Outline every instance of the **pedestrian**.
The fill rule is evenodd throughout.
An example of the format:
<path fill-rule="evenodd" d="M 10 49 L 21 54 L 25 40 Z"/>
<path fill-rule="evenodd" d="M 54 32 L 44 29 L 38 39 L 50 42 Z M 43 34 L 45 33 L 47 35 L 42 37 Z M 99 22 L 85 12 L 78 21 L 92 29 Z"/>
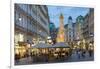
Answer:
<path fill-rule="evenodd" d="M 85 50 L 82 50 L 82 57 L 85 58 Z"/>
<path fill-rule="evenodd" d="M 92 50 L 90 48 L 89 53 L 89 57 L 93 56 L 92 55 Z"/>
<path fill-rule="evenodd" d="M 81 52 L 80 48 L 77 52 L 77 53 L 79 60 L 81 56 L 80 57 Z"/>
<path fill-rule="evenodd" d="M 93 53 L 93 49 L 92 44 L 90 44 L 89 49 L 89 56 L 91 57 Z"/>
<path fill-rule="evenodd" d="M 19 54 L 15 54 L 15 59 L 16 63 L 18 63 L 20 58 L 20 55 Z"/>

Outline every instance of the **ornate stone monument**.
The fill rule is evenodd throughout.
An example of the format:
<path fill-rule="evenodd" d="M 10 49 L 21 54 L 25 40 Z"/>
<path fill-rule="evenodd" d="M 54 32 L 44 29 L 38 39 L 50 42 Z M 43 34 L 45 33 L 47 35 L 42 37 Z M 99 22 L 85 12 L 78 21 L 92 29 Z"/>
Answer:
<path fill-rule="evenodd" d="M 57 36 L 57 42 L 65 42 L 65 38 L 66 40 L 65 36 L 65 32 L 63 19 L 64 19 L 63 15 L 61 13 L 60 18 L 60 24 Z"/>

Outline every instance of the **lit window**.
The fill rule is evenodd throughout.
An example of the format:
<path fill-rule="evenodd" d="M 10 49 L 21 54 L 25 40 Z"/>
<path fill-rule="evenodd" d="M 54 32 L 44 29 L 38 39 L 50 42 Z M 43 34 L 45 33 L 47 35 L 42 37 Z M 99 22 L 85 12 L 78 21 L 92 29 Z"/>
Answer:
<path fill-rule="evenodd" d="M 24 41 L 24 35 L 20 34 L 19 35 L 19 41 Z"/>

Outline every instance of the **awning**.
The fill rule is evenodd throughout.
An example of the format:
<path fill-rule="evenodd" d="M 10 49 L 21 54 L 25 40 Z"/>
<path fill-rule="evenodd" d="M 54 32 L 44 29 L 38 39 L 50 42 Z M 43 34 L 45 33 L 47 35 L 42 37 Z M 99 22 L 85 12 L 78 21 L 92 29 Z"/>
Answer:
<path fill-rule="evenodd" d="M 52 46 L 53 45 L 49 45 L 44 43 L 40 43 L 36 45 L 31 48 L 48 48 Z"/>
<path fill-rule="evenodd" d="M 70 48 L 70 46 L 66 43 L 62 42 L 58 42 L 60 43 L 56 43 L 56 44 L 52 46 L 55 48 Z"/>
<path fill-rule="evenodd" d="M 33 48 L 70 48 L 70 46 L 67 46 L 69 45 L 63 42 L 59 42 L 61 43 L 57 43 L 54 45 L 47 44 L 43 43 L 40 43 L 32 47 Z"/>

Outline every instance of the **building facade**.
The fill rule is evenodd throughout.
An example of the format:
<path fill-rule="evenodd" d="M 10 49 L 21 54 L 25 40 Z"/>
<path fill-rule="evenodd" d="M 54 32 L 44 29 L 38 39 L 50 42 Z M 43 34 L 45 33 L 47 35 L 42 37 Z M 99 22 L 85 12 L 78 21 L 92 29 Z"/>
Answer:
<path fill-rule="evenodd" d="M 83 38 L 86 40 L 84 41 L 88 41 L 89 37 L 89 14 L 85 14 L 87 15 L 84 17 L 84 22 L 82 30 L 83 30 Z"/>
<path fill-rule="evenodd" d="M 92 8 L 90 8 L 89 13 L 89 31 L 90 37 L 89 38 L 89 42 L 93 43 L 94 41 L 94 9 Z"/>
<path fill-rule="evenodd" d="M 73 25 L 72 18 L 73 17 L 69 16 L 68 21 L 68 42 L 73 42 Z"/>
<path fill-rule="evenodd" d="M 65 33 L 66 41 L 64 41 L 68 43 L 68 24 L 66 24 L 64 25 L 65 31 Z"/>
<path fill-rule="evenodd" d="M 78 40 L 79 41 L 83 39 L 83 35 L 82 32 L 83 34 L 82 27 L 84 23 L 84 17 L 80 15 L 80 17 L 79 15 L 76 19 L 76 35 L 77 33 L 76 40 Z"/>
<path fill-rule="evenodd" d="M 77 28 L 76 23 L 73 23 L 72 21 L 72 29 L 71 27 L 72 31 L 71 29 L 72 35 L 72 41 L 75 42 L 76 42 L 77 38 L 76 40 L 77 35 L 76 31 L 77 33 Z M 65 24 L 64 27 L 65 27 L 65 31 L 66 41 L 67 43 L 71 41 L 68 40 L 71 40 L 71 36 L 70 38 L 69 34 L 70 36 L 69 31 L 68 24 Z"/>
<path fill-rule="evenodd" d="M 15 31 L 14 35 L 15 33 L 14 39 L 16 44 L 19 42 L 27 42 L 27 41 L 31 43 L 32 42 L 38 43 L 37 42 L 37 41 L 42 40 L 44 40 L 44 42 L 49 34 L 49 30 L 48 25 L 49 27 L 49 21 L 48 10 L 47 6 L 43 5 L 38 5 L 24 4 L 15 4 L 15 9 L 14 7 L 15 12 L 14 10 L 15 18 L 14 16 L 15 26 Z"/>
<path fill-rule="evenodd" d="M 77 38 L 77 32 L 76 34 L 77 30 L 77 24 L 75 23 L 72 24 L 73 30 L 73 41 L 76 41 L 77 40 L 76 36 Z"/>
<path fill-rule="evenodd" d="M 50 35 L 52 40 L 55 45 L 56 42 L 56 38 L 57 36 L 55 24 L 52 22 L 50 22 L 49 27 Z"/>
<path fill-rule="evenodd" d="M 83 25 L 83 35 L 84 39 L 88 42 L 94 42 L 94 9 L 92 8 L 90 8 L 89 11 L 84 18 L 85 23 Z"/>

